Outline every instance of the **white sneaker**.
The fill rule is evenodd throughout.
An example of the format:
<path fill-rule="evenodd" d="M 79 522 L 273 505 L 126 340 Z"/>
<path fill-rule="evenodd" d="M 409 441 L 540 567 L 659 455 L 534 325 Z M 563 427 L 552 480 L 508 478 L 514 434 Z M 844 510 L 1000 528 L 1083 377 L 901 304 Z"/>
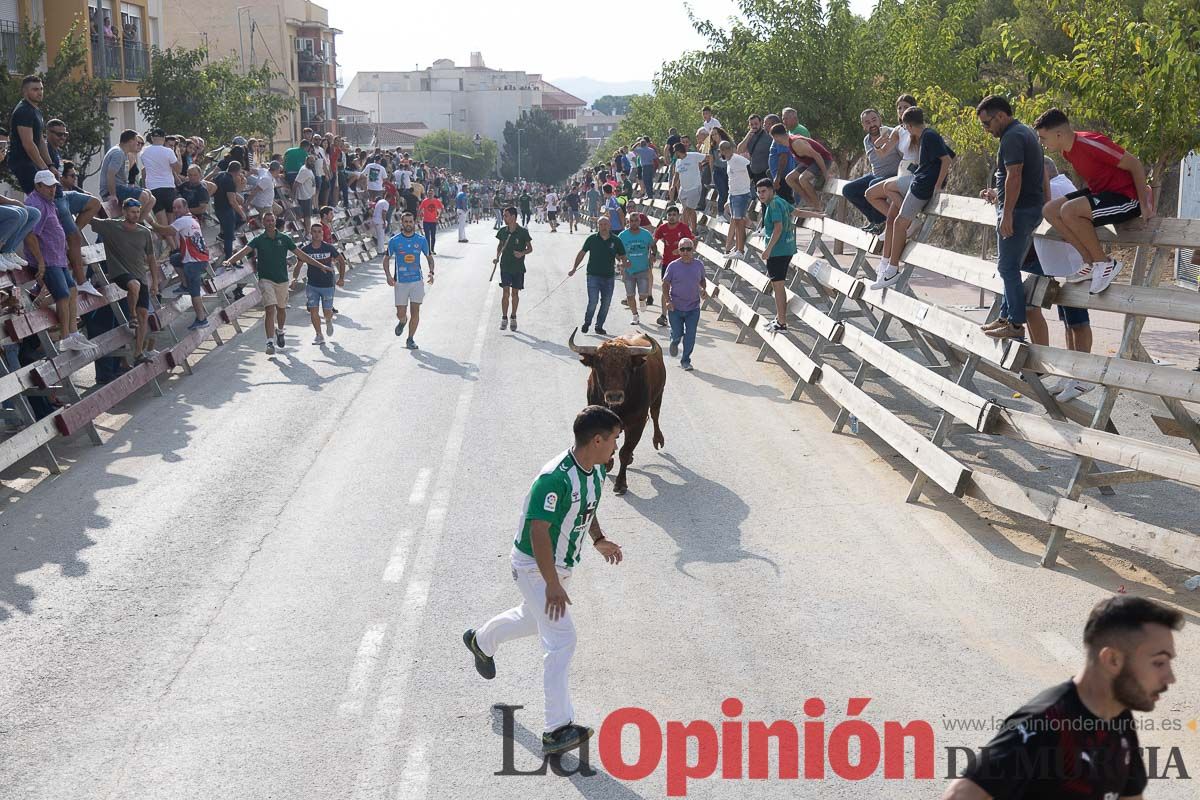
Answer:
<path fill-rule="evenodd" d="M 635 314 L 635 315 L 632 316 L 632 324 L 636 326 L 640 325 L 640 321 L 639 316 Z"/>
<path fill-rule="evenodd" d="M 886 288 L 895 284 L 899 280 L 900 272 L 898 268 L 889 264 L 879 272 L 876 280 L 869 285 L 871 289 L 876 290 Z"/>
<path fill-rule="evenodd" d="M 66 336 L 60 340 L 60 348 L 77 351 L 88 350 L 91 346 L 89 342 L 77 333 Z"/>
<path fill-rule="evenodd" d="M 314 345 L 325 345 L 325 339 L 322 334 L 317 334 L 314 339 L 313 342 Z"/>
<path fill-rule="evenodd" d="M 90 280 L 86 280 L 77 286 L 77 291 L 80 293 L 87 293 L 99 297 L 103 297 L 103 293 L 96 289 Z"/>
<path fill-rule="evenodd" d="M 1071 381 L 1062 391 L 1057 394 L 1057 400 L 1060 402 L 1068 402 L 1078 398 L 1089 391 L 1092 387 L 1086 384 L 1076 381 Z"/>
<path fill-rule="evenodd" d="M 333 336 L 334 332 L 334 328 L 332 320 L 327 320 L 325 328 L 326 334 L 328 336 Z"/>
<path fill-rule="evenodd" d="M 734 252 L 734 257 L 739 260 L 745 261 L 747 256 L 744 249 L 741 249 Z"/>
<path fill-rule="evenodd" d="M 29 265 L 27 261 L 16 252 L 13 252 L 5 254 L 10 262 L 20 268 L 28 267 Z"/>
<path fill-rule="evenodd" d="M 0 272 L 13 271 L 20 268 L 11 259 L 8 253 L 0 253 Z"/>
<path fill-rule="evenodd" d="M 1079 271 L 1070 276 L 1066 276 L 1064 280 L 1069 283 L 1077 283 L 1091 280 L 1093 271 L 1093 265 L 1089 263 L 1085 263 Z"/>
<path fill-rule="evenodd" d="M 1093 264 L 1093 274 L 1091 279 L 1090 294 L 1098 294 L 1104 291 L 1113 281 L 1123 268 L 1123 263 L 1115 260 L 1111 260 L 1101 264 Z"/>

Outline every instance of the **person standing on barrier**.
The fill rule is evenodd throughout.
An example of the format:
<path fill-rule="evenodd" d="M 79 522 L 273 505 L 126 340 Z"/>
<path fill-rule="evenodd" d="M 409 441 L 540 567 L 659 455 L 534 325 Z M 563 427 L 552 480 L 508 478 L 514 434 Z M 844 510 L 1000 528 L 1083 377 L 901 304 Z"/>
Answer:
<path fill-rule="evenodd" d="M 177 197 L 173 207 L 173 219 L 170 226 L 174 231 L 178 247 L 181 287 L 190 297 L 194 313 L 194 319 L 187 329 L 192 331 L 207 327 L 209 323 L 206 309 L 203 303 L 203 281 L 210 262 L 210 257 L 199 220 L 191 212 L 187 200 L 182 197 Z"/>
<path fill-rule="evenodd" d="M 36 279 L 41 288 L 39 294 L 48 292 L 53 299 L 61 334 L 60 344 L 63 348 L 78 351 L 90 351 L 96 348 L 78 329 L 77 289 L 69 267 L 66 235 L 58 219 L 55 203 L 55 190 L 59 183 L 51 170 L 39 170 L 34 175 L 35 191 L 26 197 L 27 207 L 37 214 L 37 221 L 25 238 L 26 260 L 32 265 L 36 265 Z"/>
<path fill-rule="evenodd" d="M 969 762 L 964 774 L 948 786 L 941 800 L 988 800 L 992 798 L 1011 798 L 1067 800 L 1071 798 L 1142 798 L 1149 777 L 1138 741 L 1137 722 L 1131 711 L 1151 712 L 1176 679 L 1172 666 L 1176 653 L 1173 632 L 1181 630 L 1185 621 L 1180 611 L 1142 597 L 1115 594 L 1092 607 L 1081 637 L 1087 653 L 1081 669 L 1069 680 L 1046 689 L 1005 719 L 999 733 Z"/>
<path fill-rule="evenodd" d="M 797 251 L 795 236 L 794 207 L 787 200 L 775 193 L 771 179 L 761 179 L 756 187 L 759 201 L 764 209 L 762 220 L 763 235 L 767 240 L 762 252 L 773 293 L 777 312 L 775 319 L 767 323 L 767 330 L 774 332 L 787 331 L 787 298 L 784 284 L 791 260 Z"/>
<path fill-rule="evenodd" d="M 1153 193 L 1146 180 L 1145 169 L 1141 161 L 1101 133 L 1074 130 L 1065 114 L 1056 107 L 1042 114 L 1034 123 L 1037 135 L 1048 151 L 1060 153 L 1073 167 L 1087 186 L 1067 197 L 1051 200 L 1044 210 L 1046 217 L 1063 238 L 1078 249 L 1085 262 L 1081 272 L 1067 280 L 1074 282 L 1090 280 L 1090 294 L 1103 293 L 1123 268 L 1123 263 L 1107 256 L 1095 232 L 1095 227 L 1120 224 L 1139 217 L 1150 218 L 1155 216 Z"/>
<path fill-rule="evenodd" d="M 749 206 L 754 196 L 750 170 L 751 163 L 746 157 L 736 153 L 732 142 L 727 140 L 720 143 L 718 157 L 726 164 L 725 171 L 728 178 L 728 189 L 730 216 L 730 235 L 727 240 L 726 255 L 741 259 L 745 259 L 746 219 Z"/>
<path fill-rule="evenodd" d="M 701 169 L 706 157 L 701 152 L 689 152 L 682 142 L 676 145 L 674 153 L 675 158 L 671 186 L 671 197 L 679 202 L 683 209 L 683 222 L 692 230 L 696 230 L 697 212 L 704 209 L 704 190 Z"/>
<path fill-rule="evenodd" d="M 759 180 L 770 175 L 770 167 L 769 160 L 773 140 L 763 123 L 763 118 L 757 114 L 751 114 L 748 119 L 748 130 L 746 135 L 736 148 L 737 153 L 748 158 L 750 162 L 750 175 L 753 186 Z"/>
<path fill-rule="evenodd" d="M 691 357 L 694 347 L 700 314 L 701 298 L 708 296 L 703 262 L 695 255 L 695 244 L 693 240 L 684 238 L 679 242 L 677 258 L 667 266 L 662 279 L 662 301 L 670 319 L 671 329 L 670 356 L 678 356 L 681 340 L 683 347 L 680 365 L 686 371 L 693 371 Z"/>
<path fill-rule="evenodd" d="M 517 314 L 520 292 L 524 287 L 524 279 L 526 270 L 525 259 L 533 250 L 532 239 L 527 229 L 517 224 L 518 210 L 513 206 L 507 206 L 502 212 L 505 225 L 497 233 L 496 237 L 499 242 L 493 264 L 499 266 L 502 291 L 501 307 L 502 315 L 500 330 L 510 329 L 517 331 Z"/>
<path fill-rule="evenodd" d="M 619 565 L 624 558 L 620 546 L 606 538 L 598 521 L 597 512 L 607 472 L 623 428 L 620 417 L 606 406 L 592 405 L 582 410 L 573 421 L 573 445 L 544 466 L 524 499 L 522 516 L 510 556 L 513 578 L 522 596 L 522 604 L 497 615 L 477 629 L 467 629 L 462 637 L 480 676 L 491 681 L 496 675 L 495 657 L 501 644 L 537 634 L 545 654 L 542 661 L 545 723 L 541 746 L 546 754 L 559 753 L 578 747 L 593 734 L 593 729 L 575 724 L 568 672 L 576 644 L 576 626 L 567 606 L 572 605 L 566 589 L 585 549 L 586 534 L 595 550 L 611 565 Z"/>
<path fill-rule="evenodd" d="M 999 324 L 984 327 L 985 334 L 993 338 L 1025 338 L 1025 295 L 1021 270 L 1033 242 L 1034 232 L 1042 221 L 1042 208 L 1045 203 L 1045 178 L 1041 145 L 1035 132 L 1014 118 L 1011 106 L 1005 98 L 990 94 L 977 105 L 976 113 L 984 129 L 1000 140 L 993 177 L 995 188 L 983 189 L 981 196 L 997 205 L 997 268 L 1004 285 L 1004 297 Z"/>
<path fill-rule="evenodd" d="M 896 176 L 901 158 L 899 148 L 892 148 L 885 155 L 880 149 L 888 142 L 892 134 L 892 128 L 882 125 L 882 117 L 877 110 L 870 108 L 860 113 L 860 122 L 864 131 L 863 146 L 871 167 L 869 172 L 843 186 L 842 195 L 867 218 L 867 223 L 862 229 L 876 236 L 883 231 L 886 224 L 886 216 L 873 207 L 864 197 L 870 187 Z"/>
<path fill-rule="evenodd" d="M 428 281 L 429 285 L 433 285 L 435 264 L 433 254 L 427 239 L 416 231 L 414 213 L 406 210 L 400 216 L 401 231 L 390 239 L 382 264 L 388 286 L 393 287 L 397 322 L 394 330 L 395 336 L 401 336 L 411 321 L 405 346 L 410 350 L 419 349 L 415 342 L 415 334 L 420 322 L 420 307 L 424 299 L 425 289 L 422 279 L 421 258 L 428 258 L 430 271 Z M 395 258 L 395 270 L 391 270 L 391 261 Z"/>
<path fill-rule="evenodd" d="M 678 206 L 671 205 L 666 208 L 666 220 L 658 225 L 654 232 L 655 249 L 657 249 L 657 243 L 661 241 L 663 246 L 663 252 L 660 260 L 661 270 L 665 273 L 666 266 L 677 258 L 677 248 L 680 241 L 685 238 L 694 238 L 694 233 L 686 224 L 681 221 L 681 216 Z M 668 324 L 665 307 L 655 323 L 661 327 Z M 653 281 L 651 277 L 650 293 L 653 293 Z"/>
<path fill-rule="evenodd" d="M 588 256 L 587 275 L 587 286 L 588 300 L 581 332 L 588 333 L 595 313 L 597 335 L 607 336 L 604 326 L 612 297 L 618 260 L 627 268 L 626 251 L 620 239 L 612 233 L 612 227 L 608 219 L 601 217 L 597 233 L 589 235 L 575 259 L 574 266 L 568 271 L 568 278 L 576 273 L 584 257 Z"/>

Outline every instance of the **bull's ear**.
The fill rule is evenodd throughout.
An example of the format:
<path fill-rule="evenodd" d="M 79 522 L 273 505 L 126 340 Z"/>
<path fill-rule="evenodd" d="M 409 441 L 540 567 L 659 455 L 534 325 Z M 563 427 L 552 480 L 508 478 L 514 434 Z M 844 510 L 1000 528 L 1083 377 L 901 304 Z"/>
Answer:
<path fill-rule="evenodd" d="M 579 359 L 582 364 L 587 367 L 592 367 L 594 364 L 594 355 L 589 353 L 583 353 L 579 355 Z"/>

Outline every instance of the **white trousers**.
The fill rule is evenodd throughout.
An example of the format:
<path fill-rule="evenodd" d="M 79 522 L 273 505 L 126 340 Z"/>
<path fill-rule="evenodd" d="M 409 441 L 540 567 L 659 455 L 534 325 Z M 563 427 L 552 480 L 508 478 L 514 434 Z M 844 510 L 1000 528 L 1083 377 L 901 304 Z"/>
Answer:
<path fill-rule="evenodd" d="M 467 239 L 466 232 L 468 213 L 466 210 L 457 210 L 458 236 L 459 241 Z"/>
<path fill-rule="evenodd" d="M 387 253 L 388 238 L 385 229 L 385 223 L 377 223 L 373 221 L 372 227 L 377 243 L 377 248 L 380 253 Z"/>
<path fill-rule="evenodd" d="M 476 641 L 482 652 L 489 656 L 494 656 L 500 645 L 508 641 L 537 634 L 544 650 L 543 667 L 543 681 L 545 700 L 545 732 L 550 732 L 573 721 L 574 713 L 570 697 L 568 669 L 576 646 L 576 630 L 569 611 L 554 621 L 545 613 L 546 595 L 546 584 L 535 564 L 518 566 L 514 564 L 513 575 L 524 600 L 521 604 L 494 617 L 476 631 Z M 570 572 L 560 570 L 559 575 L 564 588 L 569 586 Z"/>

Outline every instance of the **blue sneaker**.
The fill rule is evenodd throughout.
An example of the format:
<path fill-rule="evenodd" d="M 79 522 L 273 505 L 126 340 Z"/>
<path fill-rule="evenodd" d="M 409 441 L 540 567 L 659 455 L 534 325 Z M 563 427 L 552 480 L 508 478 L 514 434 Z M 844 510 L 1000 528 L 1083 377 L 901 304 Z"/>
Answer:
<path fill-rule="evenodd" d="M 194 320 L 187 328 L 189 330 L 197 330 L 205 328 L 209 326 L 210 322 L 207 317 L 206 318 Z"/>

